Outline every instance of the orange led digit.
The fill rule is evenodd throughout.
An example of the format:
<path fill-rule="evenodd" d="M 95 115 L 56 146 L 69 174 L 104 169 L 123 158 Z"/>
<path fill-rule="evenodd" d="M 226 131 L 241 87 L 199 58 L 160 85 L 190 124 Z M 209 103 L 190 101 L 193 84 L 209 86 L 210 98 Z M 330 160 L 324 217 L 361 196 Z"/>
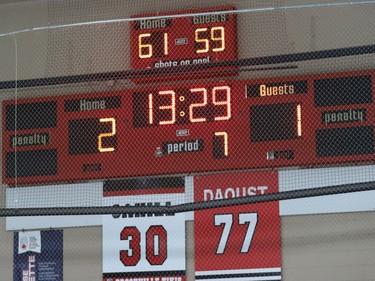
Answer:
<path fill-rule="evenodd" d="M 205 122 L 206 120 L 207 119 L 203 117 L 199 118 L 195 118 L 194 115 L 194 108 L 196 108 L 203 107 L 207 105 L 207 90 L 204 88 L 195 88 L 189 90 L 193 93 L 201 92 L 203 96 L 202 100 L 204 100 L 200 103 L 192 103 L 189 107 L 189 118 L 190 122 L 194 123 L 197 122 Z"/>
<path fill-rule="evenodd" d="M 228 156 L 228 136 L 227 132 L 215 132 L 215 136 L 222 136 L 224 141 L 224 156 Z"/>
<path fill-rule="evenodd" d="M 168 33 L 164 33 L 164 55 L 168 55 Z"/>
<path fill-rule="evenodd" d="M 220 42 L 220 46 L 212 49 L 213 52 L 217 52 L 224 51 L 225 49 L 225 31 L 224 27 L 220 27 L 222 26 L 218 27 L 213 27 L 211 30 L 211 40 L 215 41 L 219 41 Z M 217 32 L 217 30 L 220 35 L 219 36 L 215 36 L 215 32 Z"/>
<path fill-rule="evenodd" d="M 111 152 L 115 150 L 115 148 L 113 147 L 103 147 L 102 142 L 102 138 L 115 136 L 114 135 L 116 134 L 116 122 L 114 118 L 102 118 L 98 120 L 102 123 L 111 123 L 111 132 L 99 134 L 98 139 L 98 150 L 101 152 Z"/>
<path fill-rule="evenodd" d="M 199 28 L 195 30 L 195 41 L 198 43 L 203 43 L 204 45 L 204 47 L 196 50 L 196 53 L 207 53 L 209 50 L 209 40 L 205 38 L 201 38 L 199 37 L 199 33 L 202 33 L 207 31 L 207 28 Z"/>
<path fill-rule="evenodd" d="M 151 44 L 143 44 L 142 39 L 145 38 L 149 38 L 151 35 L 151 33 L 146 33 L 144 34 L 140 34 L 138 38 L 138 48 L 139 58 L 150 58 L 152 57 L 153 49 Z M 145 54 L 143 53 L 145 50 Z"/>
<path fill-rule="evenodd" d="M 296 108 L 297 116 L 297 136 L 300 137 L 302 136 L 302 128 L 301 111 L 301 106 L 299 103 Z"/>
<path fill-rule="evenodd" d="M 213 119 L 216 121 L 223 120 L 229 120 L 231 117 L 231 90 L 229 86 L 220 86 L 218 87 L 214 87 L 212 93 L 212 103 L 216 106 L 225 106 L 226 108 L 226 114 L 222 116 L 217 116 Z M 222 100 L 218 101 L 217 98 L 217 92 L 220 91 L 225 91 L 225 96 L 226 96 L 225 100 Z"/>
<path fill-rule="evenodd" d="M 173 124 L 176 122 L 176 107 L 175 92 L 171 90 L 167 90 L 169 91 L 161 91 L 160 90 L 159 95 L 170 95 L 171 97 L 171 101 L 169 105 L 159 106 L 159 110 L 170 110 L 171 112 L 171 116 L 170 120 L 163 120 L 159 122 L 160 125 Z"/>
<path fill-rule="evenodd" d="M 153 114 L 153 96 L 154 95 L 150 94 L 148 96 L 148 103 L 149 119 L 148 117 L 149 124 L 153 124 L 153 119 L 154 121 Z"/>

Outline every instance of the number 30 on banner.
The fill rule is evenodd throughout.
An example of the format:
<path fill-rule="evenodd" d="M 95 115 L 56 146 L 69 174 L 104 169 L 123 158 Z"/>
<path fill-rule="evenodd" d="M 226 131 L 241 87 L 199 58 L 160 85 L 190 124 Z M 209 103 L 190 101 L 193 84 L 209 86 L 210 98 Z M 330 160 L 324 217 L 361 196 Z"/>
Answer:
<path fill-rule="evenodd" d="M 150 265 L 162 265 L 167 258 L 167 232 L 163 226 L 159 225 L 153 225 L 148 228 L 145 238 L 146 237 L 145 241 L 146 245 L 146 259 Z M 141 258 L 141 234 L 137 227 L 133 226 L 124 227 L 120 235 L 122 240 L 126 240 L 129 244 L 129 248 L 126 250 L 120 250 L 120 259 L 124 266 L 133 266 L 137 265 Z"/>
<path fill-rule="evenodd" d="M 182 272 L 186 269 L 185 262 L 185 214 L 179 213 L 173 215 L 141 217 L 130 217 L 106 216 L 103 220 L 103 276 L 117 280 L 133 279 L 141 272 L 149 272 L 149 276 L 141 275 L 146 279 L 152 279 L 153 273 L 157 272 L 176 271 Z M 128 275 L 132 273 L 132 278 Z"/>

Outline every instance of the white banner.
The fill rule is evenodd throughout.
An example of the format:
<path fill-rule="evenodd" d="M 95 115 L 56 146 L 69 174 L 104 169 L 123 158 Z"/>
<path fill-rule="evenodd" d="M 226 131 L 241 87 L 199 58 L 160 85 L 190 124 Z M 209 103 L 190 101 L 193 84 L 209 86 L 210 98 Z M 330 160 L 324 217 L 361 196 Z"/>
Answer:
<path fill-rule="evenodd" d="M 104 216 L 103 223 L 103 273 L 123 273 L 179 271 L 185 271 L 185 218 L 184 214 L 177 214 L 169 216 L 141 217 L 126 218 L 121 217 L 115 218 L 112 215 Z"/>
<path fill-rule="evenodd" d="M 18 254 L 21 254 L 30 251 L 32 252 L 41 253 L 41 235 L 40 231 L 28 231 L 24 232 L 19 232 L 18 238 Z"/>

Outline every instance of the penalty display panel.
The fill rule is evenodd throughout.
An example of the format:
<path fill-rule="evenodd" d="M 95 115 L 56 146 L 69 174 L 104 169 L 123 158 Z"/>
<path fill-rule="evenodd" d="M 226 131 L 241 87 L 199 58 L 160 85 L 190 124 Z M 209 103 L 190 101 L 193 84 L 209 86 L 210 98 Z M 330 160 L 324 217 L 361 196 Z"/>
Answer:
<path fill-rule="evenodd" d="M 30 99 L 3 102 L 3 142 L 2 146 L 3 182 L 9 186 L 57 182 L 70 182 L 86 180 L 172 174 L 187 174 L 212 171 L 301 166 L 313 166 L 355 162 L 374 161 L 374 132 L 375 116 L 368 113 L 374 111 L 373 96 L 373 79 L 375 71 L 367 71 L 249 80 L 231 80 L 206 83 L 193 83 L 111 92 Z"/>

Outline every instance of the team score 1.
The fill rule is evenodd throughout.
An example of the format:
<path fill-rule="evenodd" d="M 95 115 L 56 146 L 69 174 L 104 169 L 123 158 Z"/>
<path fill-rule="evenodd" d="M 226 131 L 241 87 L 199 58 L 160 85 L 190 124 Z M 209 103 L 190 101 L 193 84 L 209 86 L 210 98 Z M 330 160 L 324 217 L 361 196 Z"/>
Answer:
<path fill-rule="evenodd" d="M 146 237 L 145 241 L 146 245 L 146 259 L 150 265 L 154 266 L 163 264 L 167 258 L 167 232 L 163 226 L 159 225 L 150 226 L 146 232 Z M 143 242 L 141 240 L 141 234 L 137 227 L 133 226 L 128 227 L 124 227 L 120 234 L 120 240 L 128 242 L 128 250 L 120 250 L 120 259 L 124 266 L 136 266 L 141 259 L 141 246 Z"/>
<path fill-rule="evenodd" d="M 251 244 L 255 231 L 257 225 L 258 217 L 258 213 L 238 213 L 238 224 L 242 225 L 247 224 L 248 225 L 243 241 L 240 253 L 248 253 L 250 249 Z M 216 252 L 216 254 L 224 254 L 227 245 L 234 220 L 234 214 L 216 214 L 214 217 L 214 226 L 220 226 L 224 225 L 218 245 Z"/>

